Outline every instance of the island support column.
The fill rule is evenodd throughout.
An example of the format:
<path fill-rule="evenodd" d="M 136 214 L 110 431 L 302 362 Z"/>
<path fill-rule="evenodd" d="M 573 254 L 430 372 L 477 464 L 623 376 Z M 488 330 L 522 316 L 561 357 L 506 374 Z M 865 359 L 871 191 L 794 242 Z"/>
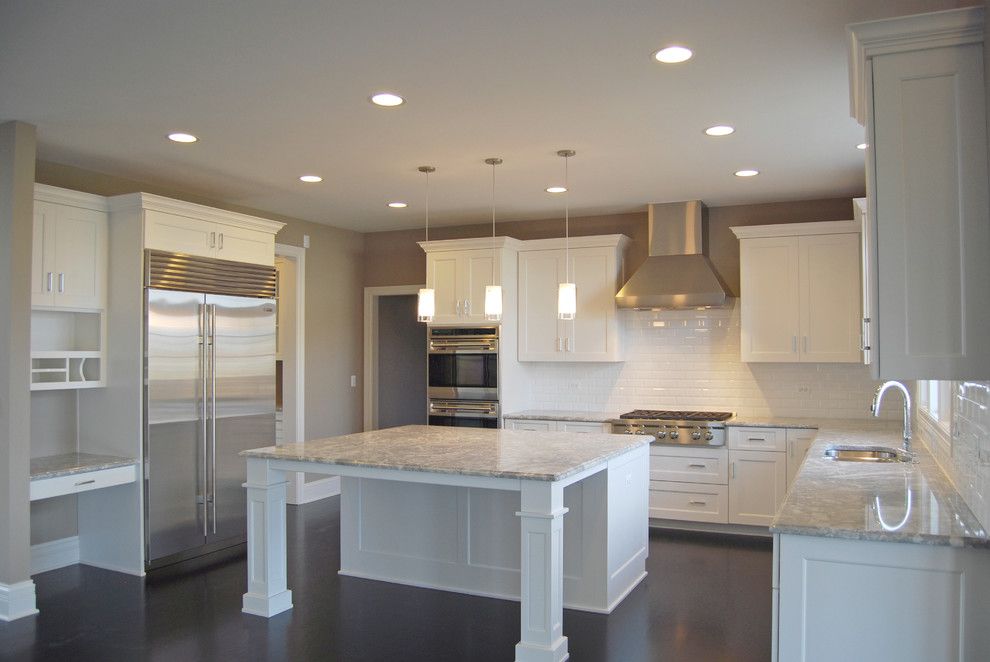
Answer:
<path fill-rule="evenodd" d="M 521 484 L 521 509 L 517 514 L 521 521 L 521 640 L 516 646 L 516 662 L 560 662 L 568 658 L 567 638 L 562 632 L 563 588 L 563 517 L 568 510 L 563 505 L 563 487 L 555 482 L 523 480 Z"/>
<path fill-rule="evenodd" d="M 284 471 L 272 469 L 269 459 L 247 458 L 247 512 L 248 592 L 243 595 L 243 612 L 266 617 L 270 617 L 292 608 L 292 593 L 287 588 L 286 517 L 286 479 Z"/>

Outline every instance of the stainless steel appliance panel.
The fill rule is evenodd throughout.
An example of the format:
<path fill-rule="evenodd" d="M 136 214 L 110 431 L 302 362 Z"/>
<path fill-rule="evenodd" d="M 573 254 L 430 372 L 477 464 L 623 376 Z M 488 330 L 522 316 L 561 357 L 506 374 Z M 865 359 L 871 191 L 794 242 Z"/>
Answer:
<path fill-rule="evenodd" d="M 207 518 L 206 505 L 207 460 L 205 453 L 207 432 L 204 419 L 205 395 L 204 294 L 148 289 L 147 294 L 146 322 L 147 336 L 146 350 L 145 437 L 147 542 L 149 562 L 205 543 Z"/>
<path fill-rule="evenodd" d="M 208 542 L 245 540 L 246 534 L 246 497 L 243 485 L 246 479 L 246 461 L 238 455 L 242 450 L 275 445 L 275 300 L 215 295 L 206 295 L 211 335 L 209 414 L 209 492 L 211 496 L 209 512 Z"/>

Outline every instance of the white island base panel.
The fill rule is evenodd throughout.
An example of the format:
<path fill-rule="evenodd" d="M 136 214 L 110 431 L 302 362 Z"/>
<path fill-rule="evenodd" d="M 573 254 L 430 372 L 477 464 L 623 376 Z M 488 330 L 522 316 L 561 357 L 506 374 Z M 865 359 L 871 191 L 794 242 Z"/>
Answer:
<path fill-rule="evenodd" d="M 351 576 L 498 598 L 520 600 L 520 492 L 512 491 L 352 478 L 343 478 L 341 486 L 341 574 Z M 622 462 L 563 489 L 563 504 L 567 511 L 563 519 L 563 607 L 599 613 L 610 613 L 646 576 L 647 543 L 641 513 L 633 497 L 646 486 L 625 482 L 629 467 Z"/>
<path fill-rule="evenodd" d="M 565 583 L 574 587 L 569 599 L 578 608 L 608 612 L 644 577 L 648 540 L 648 444 L 628 449 L 557 479 L 545 480 L 380 468 L 247 456 L 248 528 L 248 590 L 243 597 L 243 612 L 268 617 L 292 609 L 292 594 L 287 585 L 286 524 L 286 472 L 303 471 L 342 475 L 342 571 L 357 575 L 362 563 L 376 570 L 360 574 L 420 586 L 520 599 L 520 638 L 515 648 L 515 662 L 561 662 L 570 656 L 562 624 Z M 564 528 L 570 510 L 565 504 L 565 491 L 579 526 Z M 446 568 L 424 581 L 428 568 Z M 451 544 L 429 542 L 431 536 Z M 410 550 L 429 555 L 418 559 Z M 513 541 L 517 546 L 514 556 L 510 551 Z"/>

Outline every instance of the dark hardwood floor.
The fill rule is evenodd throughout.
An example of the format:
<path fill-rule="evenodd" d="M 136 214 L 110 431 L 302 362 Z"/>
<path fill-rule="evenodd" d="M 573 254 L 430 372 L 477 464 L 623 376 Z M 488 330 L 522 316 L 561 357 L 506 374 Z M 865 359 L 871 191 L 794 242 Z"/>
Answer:
<path fill-rule="evenodd" d="M 289 584 L 294 593 L 294 609 L 268 620 L 240 613 L 246 570 L 243 548 L 154 572 L 143 579 L 78 565 L 36 575 L 39 615 L 0 625 L 0 660 L 103 661 L 293 660 L 477 662 L 511 660 L 518 637 L 519 603 L 338 576 L 339 560 L 339 498 L 289 509 Z M 707 661 L 764 662 L 770 659 L 771 599 L 771 549 L 769 540 L 651 531 L 647 579 L 609 616 L 564 610 L 564 628 L 573 662 Z"/>

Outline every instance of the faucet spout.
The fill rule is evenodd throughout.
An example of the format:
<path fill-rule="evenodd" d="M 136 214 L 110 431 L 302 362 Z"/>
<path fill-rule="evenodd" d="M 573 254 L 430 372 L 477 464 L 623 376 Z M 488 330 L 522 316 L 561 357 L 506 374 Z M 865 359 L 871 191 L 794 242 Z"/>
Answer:
<path fill-rule="evenodd" d="M 880 409 L 884 394 L 891 388 L 901 391 L 903 398 L 903 447 L 906 452 L 910 452 L 910 444 L 912 435 L 911 422 L 911 416 L 912 410 L 910 393 L 907 387 L 903 383 L 896 381 L 887 381 L 877 387 L 871 406 L 871 411 L 875 418 L 880 415 Z"/>

